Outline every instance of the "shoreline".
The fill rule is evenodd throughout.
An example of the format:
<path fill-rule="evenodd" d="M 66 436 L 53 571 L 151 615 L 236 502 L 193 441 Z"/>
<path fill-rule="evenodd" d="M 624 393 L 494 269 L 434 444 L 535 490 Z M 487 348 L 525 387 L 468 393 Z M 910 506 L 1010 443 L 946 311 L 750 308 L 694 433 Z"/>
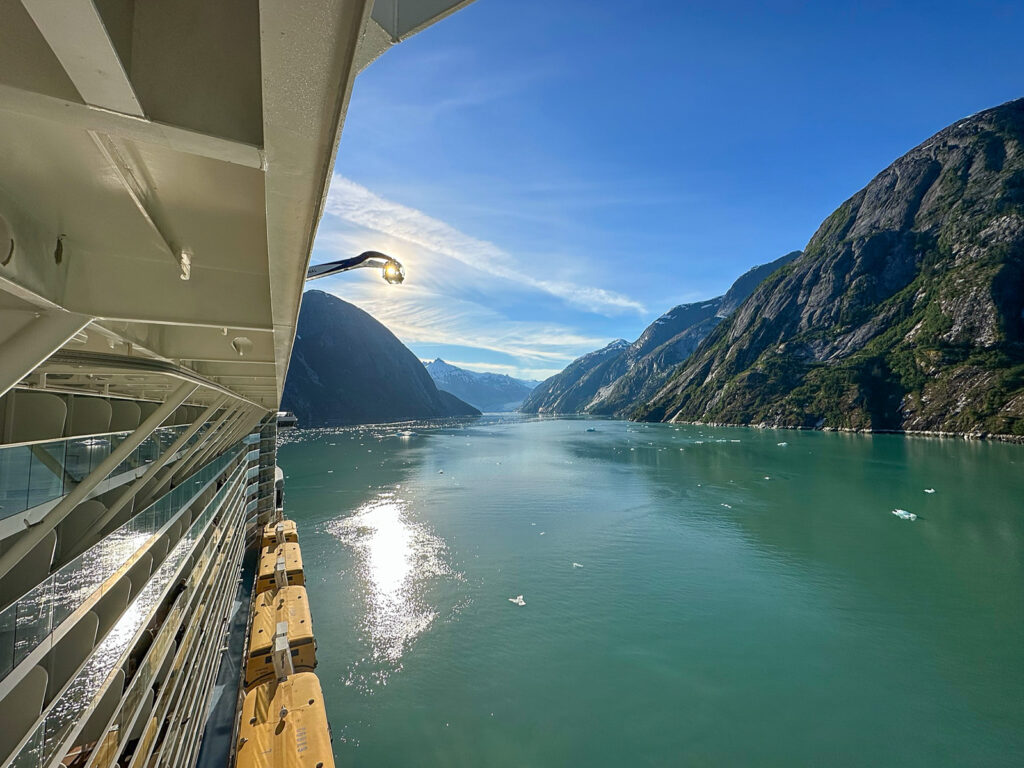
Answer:
<path fill-rule="evenodd" d="M 995 434 L 984 432 L 955 432 L 935 430 L 863 429 L 844 427 L 814 427 L 765 424 L 767 423 L 751 424 L 702 421 L 684 421 L 644 422 L 636 420 L 641 423 L 683 424 L 694 426 L 723 427 L 746 427 L 760 429 L 772 429 L 802 431 L 835 432 L 854 434 L 893 434 L 911 437 L 925 437 L 949 439 L 992 441 L 1024 445 L 1024 435 L 1004 434 Z"/>

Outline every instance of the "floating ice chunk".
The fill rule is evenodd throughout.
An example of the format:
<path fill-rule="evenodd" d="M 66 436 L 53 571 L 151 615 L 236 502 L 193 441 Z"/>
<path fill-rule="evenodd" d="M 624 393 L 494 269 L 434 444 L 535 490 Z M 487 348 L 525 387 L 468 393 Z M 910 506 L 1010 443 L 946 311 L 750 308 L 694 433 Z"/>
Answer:
<path fill-rule="evenodd" d="M 333 473 L 333 470 L 328 470 L 327 473 Z"/>
<path fill-rule="evenodd" d="M 763 480 L 769 480 L 771 479 L 770 476 L 764 476 Z"/>
<path fill-rule="evenodd" d="M 702 444 L 705 442 L 701 440 L 697 440 L 699 441 L 695 441 L 695 444 Z"/>
<path fill-rule="evenodd" d="M 924 492 L 928 494 L 932 494 L 935 493 L 935 489 L 933 488 L 927 488 L 929 489 L 924 489 Z"/>
<path fill-rule="evenodd" d="M 900 509 L 892 509 L 892 514 L 900 518 L 900 519 L 913 521 L 917 519 L 917 515 L 906 510 Z"/>
<path fill-rule="evenodd" d="M 587 428 L 585 431 L 589 433 L 592 433 L 598 431 L 594 428 Z"/>
<path fill-rule="evenodd" d="M 536 526 L 536 523 L 535 522 L 531 522 L 531 526 Z"/>
<path fill-rule="evenodd" d="M 526 603 L 522 594 L 515 597 L 509 598 L 509 602 L 511 602 L 516 605 L 525 607 Z"/>
<path fill-rule="evenodd" d="M 444 470 L 442 469 L 440 470 L 438 470 L 438 474 L 444 474 Z"/>
<path fill-rule="evenodd" d="M 730 442 L 733 443 L 739 443 L 742 441 L 738 439 L 731 439 Z"/>
<path fill-rule="evenodd" d="M 541 536 L 545 535 L 545 533 L 547 533 L 543 531 L 538 534 Z"/>
<path fill-rule="evenodd" d="M 572 565 L 573 568 L 581 568 L 585 567 L 581 564 L 576 562 L 573 562 Z"/>
<path fill-rule="evenodd" d="M 786 442 L 779 442 L 778 444 L 777 442 L 777 446 L 784 447 L 788 445 L 788 443 Z"/>
<path fill-rule="evenodd" d="M 732 509 L 732 506 L 726 503 L 721 503 L 721 506 L 726 507 L 724 508 Z"/>

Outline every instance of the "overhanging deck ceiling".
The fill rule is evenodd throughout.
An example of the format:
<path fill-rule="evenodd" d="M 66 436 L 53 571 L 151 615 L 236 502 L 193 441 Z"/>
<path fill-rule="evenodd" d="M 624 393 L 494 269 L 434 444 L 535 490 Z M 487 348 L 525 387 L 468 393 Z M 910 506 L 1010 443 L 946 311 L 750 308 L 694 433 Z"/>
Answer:
<path fill-rule="evenodd" d="M 92 327 L 65 344 L 51 331 L 48 342 L 152 358 L 190 369 L 267 408 L 276 408 L 284 385 L 307 264 L 331 174 L 341 126 L 355 74 L 384 49 L 467 3 L 445 0 L 249 0 L 60 0 L 0 0 L 0 222 L 0 287 L 9 297 L 9 326 L 28 338 L 37 314 L 92 319 Z M 40 361 L 54 350 L 40 340 Z M 129 393 L 130 377 L 115 385 Z M 0 356 L 7 336 L 0 331 Z"/>

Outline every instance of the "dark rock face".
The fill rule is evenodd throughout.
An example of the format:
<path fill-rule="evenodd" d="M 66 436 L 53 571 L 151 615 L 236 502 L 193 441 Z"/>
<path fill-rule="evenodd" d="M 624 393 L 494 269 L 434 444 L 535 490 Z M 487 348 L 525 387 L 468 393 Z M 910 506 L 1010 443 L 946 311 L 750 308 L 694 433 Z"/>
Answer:
<path fill-rule="evenodd" d="M 854 429 L 887 429 L 1024 434 L 1024 98 L 980 113 L 946 128 L 892 164 L 830 216 L 811 239 L 802 257 L 764 280 L 728 320 L 715 329 L 677 374 L 635 415 L 648 420 L 685 420 Z"/>
<path fill-rule="evenodd" d="M 725 295 L 701 302 L 679 305 L 657 319 L 632 344 L 619 340 L 602 349 L 577 359 L 562 372 L 542 383 L 522 405 L 519 411 L 533 413 L 584 413 L 625 416 L 654 395 L 676 369 L 698 346 L 724 317 L 743 301 L 762 279 L 801 254 L 798 250 L 769 263 L 755 267 L 739 278 Z"/>
<path fill-rule="evenodd" d="M 304 295 L 298 322 L 298 329 L 282 402 L 282 409 L 294 411 L 301 426 L 333 426 L 479 415 L 479 411 L 451 394 L 439 391 L 418 358 L 386 328 L 362 310 L 322 291 L 309 291 Z"/>
<path fill-rule="evenodd" d="M 439 358 L 426 365 L 426 370 L 441 391 L 450 393 L 483 411 L 514 411 L 532 391 L 535 385 L 502 374 L 482 373 L 466 370 L 450 364 Z"/>

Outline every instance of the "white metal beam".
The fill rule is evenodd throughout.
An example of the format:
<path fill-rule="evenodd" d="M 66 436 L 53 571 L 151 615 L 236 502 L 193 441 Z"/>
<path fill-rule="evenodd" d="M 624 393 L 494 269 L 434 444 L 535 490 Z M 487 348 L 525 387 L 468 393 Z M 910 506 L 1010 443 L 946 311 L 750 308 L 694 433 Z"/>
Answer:
<path fill-rule="evenodd" d="M 0 112 L 20 114 L 86 130 L 91 130 L 151 144 L 187 154 L 256 169 L 264 169 L 264 154 L 260 147 L 183 128 L 61 99 L 0 84 Z"/>
<path fill-rule="evenodd" d="M 67 558 L 72 559 L 91 545 L 94 537 L 102 531 L 103 527 L 121 511 L 135 496 L 168 462 L 203 425 L 211 418 L 218 408 L 226 402 L 228 396 L 222 395 L 200 414 L 183 434 L 156 460 L 149 465 L 143 475 L 135 480 L 107 509 L 89 528 Z"/>
<path fill-rule="evenodd" d="M 83 315 L 61 311 L 41 312 L 33 322 L 0 346 L 0 360 L 4 361 L 0 369 L 0 397 L 46 360 L 48 356 L 54 352 L 92 321 L 91 318 Z"/>
<path fill-rule="evenodd" d="M 92 105 L 128 115 L 143 116 L 144 112 L 100 15 L 92 0 L 21 0 L 23 4 L 85 102 Z"/>

